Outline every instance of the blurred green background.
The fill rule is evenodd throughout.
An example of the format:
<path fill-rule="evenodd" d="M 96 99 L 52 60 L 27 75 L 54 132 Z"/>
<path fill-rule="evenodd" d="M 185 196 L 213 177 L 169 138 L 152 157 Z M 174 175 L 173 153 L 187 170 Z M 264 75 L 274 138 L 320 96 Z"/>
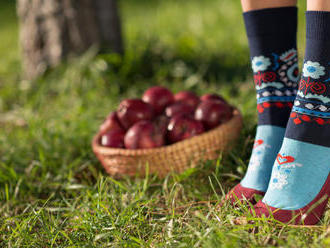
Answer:
<path fill-rule="evenodd" d="M 239 1 L 221 0 L 188 1 L 180 0 L 171 0 L 167 1 L 159 0 L 128 0 L 120 1 L 120 5 L 127 56 L 140 56 L 146 49 L 150 49 L 149 53 L 143 56 L 154 56 L 166 63 L 170 61 L 182 59 L 196 70 L 203 68 L 203 75 L 226 80 L 245 79 L 247 72 L 248 56 L 247 41 L 244 28 Z M 1 4 L 0 29 L 2 40 L 0 47 L 2 57 L 0 69 L 0 75 L 3 81 L 8 77 L 17 76 L 20 72 L 17 26 L 14 2 L 9 0 L 3 0 Z M 299 51 L 303 52 L 304 40 L 304 15 L 305 5 L 304 1 L 299 1 L 300 13 L 298 43 Z M 142 67 L 134 69 L 142 69 L 142 73 L 152 69 L 150 63 Z M 131 71 L 131 73 L 140 73 Z"/>

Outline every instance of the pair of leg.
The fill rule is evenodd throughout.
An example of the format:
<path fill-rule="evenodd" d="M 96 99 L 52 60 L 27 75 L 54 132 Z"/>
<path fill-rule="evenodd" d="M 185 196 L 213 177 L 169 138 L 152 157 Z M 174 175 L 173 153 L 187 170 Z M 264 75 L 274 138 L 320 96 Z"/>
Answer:
<path fill-rule="evenodd" d="M 228 195 L 232 202 L 245 199 L 255 204 L 254 199 L 255 194 L 264 195 L 263 199 L 254 206 L 255 213 L 259 216 L 272 214 L 275 219 L 284 222 L 316 224 L 324 211 L 328 201 L 330 192 L 330 39 L 330 0 L 308 0 L 308 11 L 306 12 L 307 34 L 305 57 L 302 75 L 298 74 L 296 43 L 297 17 L 296 0 L 284 0 L 280 1 L 268 0 L 261 1 L 251 0 L 242 0 L 245 24 L 249 42 L 258 104 L 258 125 L 255 143 L 247 172 L 243 180 Z"/>

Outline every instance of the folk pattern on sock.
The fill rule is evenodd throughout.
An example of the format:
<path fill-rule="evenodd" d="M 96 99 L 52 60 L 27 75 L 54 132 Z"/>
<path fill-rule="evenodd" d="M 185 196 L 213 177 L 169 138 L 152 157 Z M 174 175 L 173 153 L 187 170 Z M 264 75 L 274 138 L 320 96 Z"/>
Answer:
<path fill-rule="evenodd" d="M 294 103 L 293 112 L 290 117 L 294 119 L 294 123 L 298 125 L 307 122 L 312 122 L 314 121 L 320 125 L 330 124 L 330 99 L 329 95 L 330 89 L 329 85 L 330 77 L 325 69 L 325 67 L 318 62 L 310 61 L 305 61 L 303 69 L 303 75 L 300 82 L 298 91 L 297 98 Z"/>
<path fill-rule="evenodd" d="M 275 160 L 273 167 L 272 172 L 267 191 L 263 200 L 263 202 L 273 207 L 289 210 L 295 210 L 304 207 L 314 199 L 320 191 L 328 176 L 330 171 L 328 159 L 330 148 L 299 141 L 291 139 L 285 138 L 283 142 L 282 147 Z"/>
<path fill-rule="evenodd" d="M 271 182 L 270 180 L 269 187 L 271 189 L 276 189 L 281 190 L 286 187 L 285 186 L 289 184 L 290 177 L 291 171 L 297 168 L 303 167 L 303 164 L 299 163 L 297 163 L 295 157 L 288 155 L 279 153 L 277 156 L 273 170 L 272 175 Z"/>
<path fill-rule="evenodd" d="M 330 20 L 330 12 L 314 11 L 308 11 L 306 14 L 306 22 L 307 26 L 306 37 L 306 45 L 305 56 L 302 73 L 296 98 L 293 109 L 289 119 L 285 137 L 296 140 L 326 147 L 330 147 L 330 48 L 329 46 L 330 32 L 329 24 Z"/>
<path fill-rule="evenodd" d="M 257 96 L 258 104 L 265 102 L 292 102 L 294 99 L 297 92 L 296 89 L 299 75 L 298 74 L 297 53 L 296 49 L 291 49 L 287 51 L 280 55 L 273 53 L 272 58 L 263 56 L 256 56 L 252 58 L 252 67 L 254 74 L 254 79 L 255 85 L 257 92 Z M 275 104 L 274 107 L 278 107 Z"/>
<path fill-rule="evenodd" d="M 285 126 L 286 122 L 286 116 L 288 116 L 293 105 L 293 102 L 296 96 L 297 92 L 299 76 L 297 60 L 298 61 L 296 48 L 291 48 L 279 54 L 275 53 L 272 53 L 268 56 L 262 55 L 252 57 L 252 67 L 254 74 L 254 81 L 257 94 L 257 108 L 259 116 L 259 124 L 274 124 L 280 126 Z"/>
<path fill-rule="evenodd" d="M 270 125 L 259 125 L 257 128 L 257 132 L 250 160 L 246 174 L 240 184 L 244 187 L 266 192 L 272 169 L 273 163 L 280 148 L 285 133 L 285 129 L 281 127 Z"/>
<path fill-rule="evenodd" d="M 286 137 L 314 144 L 330 147 L 330 76 L 329 63 L 310 60 L 305 60 L 303 67 L 302 76 L 300 81 L 296 99 L 290 115 L 289 124 L 286 133 Z"/>
<path fill-rule="evenodd" d="M 272 148 L 272 146 L 271 145 L 266 143 L 265 140 L 261 139 L 257 139 L 254 143 L 252 157 L 251 155 L 249 166 L 249 171 L 250 169 L 252 173 L 253 172 L 259 169 L 262 165 L 262 161 L 260 157 L 268 150 Z"/>

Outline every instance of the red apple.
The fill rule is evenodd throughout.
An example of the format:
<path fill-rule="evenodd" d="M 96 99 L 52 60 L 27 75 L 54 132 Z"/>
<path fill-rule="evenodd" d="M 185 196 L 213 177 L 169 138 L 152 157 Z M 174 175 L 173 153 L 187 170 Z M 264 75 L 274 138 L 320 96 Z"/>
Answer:
<path fill-rule="evenodd" d="M 171 91 L 164 87 L 159 86 L 155 86 L 150 88 L 143 94 L 142 100 L 147 103 L 148 103 L 153 106 L 154 109 L 156 114 L 161 114 L 167 106 L 173 103 L 174 101 L 174 97 Z"/>
<path fill-rule="evenodd" d="M 174 116 L 179 114 L 182 115 L 189 115 L 193 114 L 195 109 L 193 107 L 182 101 L 178 101 L 180 102 L 176 102 L 169 106 L 165 109 L 165 113 L 167 117 L 174 117 Z"/>
<path fill-rule="evenodd" d="M 124 139 L 125 145 L 126 148 L 131 149 L 145 149 L 159 147 L 163 145 L 164 145 L 164 136 L 157 130 L 152 122 L 148 121 L 140 121 L 136 123 L 127 131 L 127 132 Z"/>
<path fill-rule="evenodd" d="M 120 123 L 120 122 L 116 113 L 117 112 L 111 112 L 101 126 L 99 130 L 101 134 L 105 134 L 107 132 L 111 130 L 124 130 L 124 129 Z"/>
<path fill-rule="evenodd" d="M 165 135 L 167 131 L 167 127 L 169 123 L 170 119 L 166 116 L 164 115 L 160 115 L 158 116 L 154 119 L 153 124 L 154 124 L 156 129 L 162 134 Z"/>
<path fill-rule="evenodd" d="M 217 94 L 206 94 L 200 97 L 201 101 L 212 100 L 217 100 L 222 102 L 227 103 L 225 99 L 221 96 Z"/>
<path fill-rule="evenodd" d="M 140 99 L 127 99 L 123 101 L 122 101 L 119 106 L 117 111 L 117 115 L 120 122 L 125 129 L 127 129 L 137 122 L 143 120 L 152 120 L 154 116 L 153 108 L 150 104 L 146 103 Z"/>
<path fill-rule="evenodd" d="M 232 117 L 232 110 L 230 106 L 223 102 L 216 100 L 205 100 L 200 103 L 197 108 L 195 112 L 195 119 L 201 121 L 206 129 L 208 130 L 213 128 L 228 120 Z"/>
<path fill-rule="evenodd" d="M 182 101 L 186 103 L 194 108 L 196 108 L 200 101 L 199 97 L 194 93 L 190 91 L 180 91 L 182 92 L 178 92 L 174 97 L 175 101 Z"/>
<path fill-rule="evenodd" d="M 124 143 L 125 131 L 123 130 L 110 130 L 101 136 L 101 145 L 103 146 L 115 148 L 124 148 Z"/>
<path fill-rule="evenodd" d="M 204 128 L 202 123 L 199 121 L 195 120 L 188 116 L 178 115 L 171 118 L 168 128 L 167 138 L 170 143 L 174 143 L 182 140 L 187 139 L 204 132 Z"/>

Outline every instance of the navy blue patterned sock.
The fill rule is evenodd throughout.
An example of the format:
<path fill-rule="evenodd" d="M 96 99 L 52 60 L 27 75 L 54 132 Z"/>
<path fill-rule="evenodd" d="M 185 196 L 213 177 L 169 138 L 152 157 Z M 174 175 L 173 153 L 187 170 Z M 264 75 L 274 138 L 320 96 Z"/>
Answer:
<path fill-rule="evenodd" d="M 306 46 L 303 70 L 302 76 L 300 82 L 298 94 L 289 123 L 285 137 L 323 146 L 330 147 L 330 60 L 330 12 L 308 11 L 306 13 L 307 28 L 306 39 Z"/>
<path fill-rule="evenodd" d="M 305 57 L 302 74 L 296 99 L 291 113 L 282 147 L 275 161 L 268 189 L 262 203 L 257 204 L 257 213 L 265 213 L 270 209 L 277 213 L 273 216 L 278 220 L 286 222 L 293 218 L 293 213 L 297 214 L 296 218 L 299 220 L 304 220 L 306 224 L 313 224 L 317 223 L 324 210 L 329 198 L 330 190 L 330 107 L 330 12 L 312 11 L 306 12 L 307 34 Z"/>
<path fill-rule="evenodd" d="M 255 86 L 257 91 L 258 113 L 258 125 L 273 125 L 285 128 L 287 124 L 288 119 L 296 93 L 299 79 L 298 64 L 296 45 L 297 21 L 297 7 L 283 7 L 281 8 L 275 8 L 252 11 L 244 13 L 244 19 L 249 43 Z"/>
<path fill-rule="evenodd" d="M 271 174 L 273 164 L 282 143 L 287 123 L 296 95 L 299 77 L 297 61 L 296 41 L 297 23 L 297 7 L 283 7 L 281 8 L 274 8 L 251 11 L 244 13 L 244 19 L 249 43 L 252 67 L 257 95 L 258 124 L 255 142 L 247 172 L 241 183 L 235 187 L 232 191 L 239 199 L 243 197 L 249 200 L 253 193 L 258 194 L 266 192 Z"/>

